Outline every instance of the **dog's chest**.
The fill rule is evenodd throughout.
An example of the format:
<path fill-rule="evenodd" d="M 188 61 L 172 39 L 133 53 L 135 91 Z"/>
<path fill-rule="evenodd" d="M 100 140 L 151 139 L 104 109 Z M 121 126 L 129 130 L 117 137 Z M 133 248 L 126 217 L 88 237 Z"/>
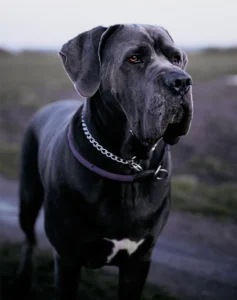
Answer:
<path fill-rule="evenodd" d="M 104 188 L 99 195 L 96 201 L 95 219 L 97 220 L 99 226 L 105 226 L 108 228 L 118 228 L 122 230 L 123 226 L 127 231 L 127 229 L 135 226 L 137 228 L 138 224 L 146 227 L 145 223 L 152 219 L 164 200 L 164 194 L 165 187 L 157 189 L 155 184 L 151 183 L 151 184 L 128 185 L 120 186 L 110 184 L 110 186 Z M 112 231 L 110 236 L 113 236 Z"/>
<path fill-rule="evenodd" d="M 112 242 L 112 250 L 110 254 L 110 255 L 107 256 L 107 263 L 110 263 L 115 256 L 117 255 L 120 250 L 122 250 L 126 251 L 128 255 L 132 255 L 144 241 L 144 239 L 140 239 L 142 240 L 136 242 L 126 238 L 126 239 L 119 240 L 113 239 L 112 240 L 110 239 L 105 238 L 104 240 L 109 241 L 111 244 Z"/>
<path fill-rule="evenodd" d="M 100 238 L 102 239 L 95 240 L 85 245 L 84 251 L 84 263 L 86 267 L 94 268 L 98 268 L 107 265 L 118 265 L 123 262 L 123 263 L 130 259 L 133 255 L 140 255 L 148 250 L 151 244 L 151 238 L 147 237 L 136 241 L 128 238 L 118 239 Z"/>

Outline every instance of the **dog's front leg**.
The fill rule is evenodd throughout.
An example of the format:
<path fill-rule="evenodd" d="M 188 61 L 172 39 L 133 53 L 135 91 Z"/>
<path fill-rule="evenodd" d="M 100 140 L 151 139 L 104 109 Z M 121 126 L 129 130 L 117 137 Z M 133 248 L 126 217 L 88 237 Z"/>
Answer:
<path fill-rule="evenodd" d="M 57 300 L 74 300 L 76 299 L 77 291 L 79 280 L 81 268 L 81 266 L 78 262 L 74 261 L 68 261 L 68 260 L 58 256 L 59 255 L 55 255 L 55 283 L 57 295 Z"/>
<path fill-rule="evenodd" d="M 141 297 L 143 289 L 148 273 L 150 265 L 150 260 L 141 260 L 135 259 L 137 260 L 131 260 L 129 263 L 121 265 L 119 269 L 119 285 L 118 296 L 119 300 L 137 300 L 141 299 Z"/>

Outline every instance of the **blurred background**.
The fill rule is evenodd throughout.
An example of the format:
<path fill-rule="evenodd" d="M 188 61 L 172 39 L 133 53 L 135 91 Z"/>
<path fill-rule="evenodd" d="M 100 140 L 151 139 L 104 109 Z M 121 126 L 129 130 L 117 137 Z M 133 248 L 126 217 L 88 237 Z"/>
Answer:
<path fill-rule="evenodd" d="M 58 54 L 61 45 L 79 33 L 99 25 L 107 26 L 118 23 L 141 23 L 161 25 L 167 29 L 177 44 L 187 52 L 189 57 L 188 71 L 193 78 L 194 116 L 192 127 L 187 137 L 181 139 L 180 143 L 172 148 L 174 176 L 172 180 L 173 190 L 173 206 L 171 215 L 153 254 L 153 262 L 144 299 L 237 299 L 237 131 L 237 3 L 232 0 L 221 1 L 217 0 L 178 0 L 115 1 L 102 0 L 98 1 L 60 0 L 10 0 L 1 2 L 0 19 L 0 297 L 6 299 L 10 280 L 16 268 L 19 255 L 19 245 L 23 238 L 17 224 L 17 204 L 19 151 L 24 130 L 33 113 L 47 103 L 66 98 L 77 98 L 77 94 L 62 67 Z M 53 299 L 52 275 L 53 265 L 49 247 L 42 231 L 42 217 L 38 223 L 40 242 L 34 282 L 34 295 L 36 299 Z M 104 270 L 86 273 L 80 293 L 82 299 L 114 299 L 115 289 L 114 274 Z"/>

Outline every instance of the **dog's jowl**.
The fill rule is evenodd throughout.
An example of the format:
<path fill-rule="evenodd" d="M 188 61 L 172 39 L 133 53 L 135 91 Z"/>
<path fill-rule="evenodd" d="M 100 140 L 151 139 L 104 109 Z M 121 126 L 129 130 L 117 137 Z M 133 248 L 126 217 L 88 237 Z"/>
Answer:
<path fill-rule="evenodd" d="M 27 278 L 33 249 L 36 243 L 34 224 L 43 203 L 45 214 L 45 232 L 55 252 L 55 283 L 59 299 L 76 299 L 81 267 L 97 268 L 106 265 L 116 265 L 119 269 L 119 278 L 118 299 L 140 299 L 149 268 L 153 249 L 169 214 L 170 206 L 170 177 L 171 173 L 170 146 L 176 144 L 180 138 L 188 133 L 192 118 L 192 80 L 184 70 L 187 63 L 186 54 L 176 46 L 168 32 L 164 28 L 156 26 L 127 24 L 108 27 L 98 27 L 80 34 L 63 45 L 60 54 L 64 68 L 79 94 L 79 99 L 56 102 L 45 107 L 33 116 L 26 131 L 22 149 L 20 187 L 20 225 L 26 236 L 26 246 L 19 274 L 20 278 Z"/>

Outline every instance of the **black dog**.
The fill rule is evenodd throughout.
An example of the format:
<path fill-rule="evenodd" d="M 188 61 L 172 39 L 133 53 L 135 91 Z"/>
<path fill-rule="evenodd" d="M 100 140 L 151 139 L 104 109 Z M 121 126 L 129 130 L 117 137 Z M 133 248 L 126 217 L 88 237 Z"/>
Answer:
<path fill-rule="evenodd" d="M 77 36 L 62 47 L 60 54 L 66 71 L 84 101 L 82 106 L 79 101 L 63 101 L 52 104 L 44 108 L 33 117 L 25 134 L 22 157 L 20 184 L 20 225 L 26 235 L 27 241 L 26 251 L 20 271 L 20 276 L 25 276 L 31 259 L 32 249 L 36 242 L 34 231 L 34 223 L 43 202 L 45 213 L 45 231 L 50 242 L 55 250 L 56 284 L 60 299 L 75 299 L 81 266 L 96 268 L 106 265 L 115 265 L 119 267 L 119 299 L 140 299 L 143 287 L 148 273 L 153 247 L 167 219 L 170 208 L 170 165 L 169 146 L 177 143 L 180 137 L 188 132 L 192 117 L 191 77 L 183 70 L 187 62 L 186 55 L 176 47 L 168 32 L 161 27 L 145 25 L 115 25 L 108 28 L 98 27 Z"/>

